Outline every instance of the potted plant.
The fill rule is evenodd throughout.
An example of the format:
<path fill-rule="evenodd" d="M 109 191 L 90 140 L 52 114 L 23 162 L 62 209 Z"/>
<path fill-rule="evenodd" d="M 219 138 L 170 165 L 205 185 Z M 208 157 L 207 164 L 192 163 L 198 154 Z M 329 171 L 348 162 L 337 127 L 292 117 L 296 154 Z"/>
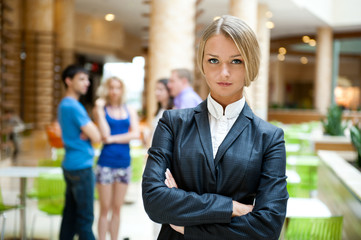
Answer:
<path fill-rule="evenodd" d="M 351 141 L 357 152 L 358 157 L 357 158 L 356 164 L 358 168 L 361 168 L 361 128 L 360 124 L 356 124 L 352 126 L 351 125 L 350 131 Z"/>
<path fill-rule="evenodd" d="M 343 136 L 346 126 L 347 125 L 342 123 L 342 109 L 338 106 L 334 104 L 328 108 L 326 119 L 322 119 L 321 121 L 324 129 L 324 133 L 331 136 Z"/>

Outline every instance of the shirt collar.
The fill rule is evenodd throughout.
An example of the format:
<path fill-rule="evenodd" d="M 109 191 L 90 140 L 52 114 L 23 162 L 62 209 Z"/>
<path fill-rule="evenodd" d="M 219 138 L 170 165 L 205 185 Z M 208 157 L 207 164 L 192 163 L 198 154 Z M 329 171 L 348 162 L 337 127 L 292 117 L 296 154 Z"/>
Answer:
<path fill-rule="evenodd" d="M 228 105 L 227 106 L 225 110 L 225 115 L 227 119 L 230 119 L 238 116 L 241 112 L 242 111 L 245 104 L 245 97 L 242 97 L 241 99 Z M 207 98 L 207 105 L 208 111 L 211 115 L 217 119 L 220 119 L 223 115 L 223 107 L 211 97 L 210 93 Z"/>

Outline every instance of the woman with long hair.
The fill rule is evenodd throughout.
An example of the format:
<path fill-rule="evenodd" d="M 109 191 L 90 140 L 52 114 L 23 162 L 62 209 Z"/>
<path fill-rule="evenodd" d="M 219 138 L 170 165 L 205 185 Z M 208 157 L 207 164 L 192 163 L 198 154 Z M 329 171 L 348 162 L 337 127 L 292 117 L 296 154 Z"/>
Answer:
<path fill-rule="evenodd" d="M 95 120 L 100 130 L 103 141 L 103 147 L 96 166 L 96 180 L 100 206 L 100 214 L 98 224 L 98 240 L 105 240 L 108 229 L 112 240 L 118 239 L 121 208 L 123 204 L 131 175 L 130 141 L 139 138 L 139 121 L 136 111 L 131 108 L 124 103 L 125 87 L 123 82 L 118 77 L 110 77 L 102 83 L 97 92 L 99 97 L 95 103 L 94 114 Z M 111 211 L 111 216 L 109 220 L 108 215 Z"/>

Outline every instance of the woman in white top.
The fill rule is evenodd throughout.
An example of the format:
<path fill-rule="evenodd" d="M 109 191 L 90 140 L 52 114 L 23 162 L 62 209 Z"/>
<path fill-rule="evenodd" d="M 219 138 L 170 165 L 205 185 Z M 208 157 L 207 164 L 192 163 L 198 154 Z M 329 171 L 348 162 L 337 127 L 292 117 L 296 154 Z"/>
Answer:
<path fill-rule="evenodd" d="M 170 90 L 168 87 L 168 79 L 164 78 L 157 81 L 155 91 L 156 98 L 157 100 L 157 109 L 155 117 L 153 121 L 153 131 L 154 131 L 157 125 L 159 120 L 162 116 L 162 115 L 165 110 L 172 109 L 174 105 L 173 102 L 173 98 L 170 94 Z"/>

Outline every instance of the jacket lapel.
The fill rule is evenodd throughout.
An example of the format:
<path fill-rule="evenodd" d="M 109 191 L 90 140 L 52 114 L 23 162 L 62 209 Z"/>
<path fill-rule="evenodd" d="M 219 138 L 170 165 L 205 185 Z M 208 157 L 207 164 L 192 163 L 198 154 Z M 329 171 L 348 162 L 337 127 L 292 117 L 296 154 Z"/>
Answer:
<path fill-rule="evenodd" d="M 205 155 L 207 159 L 208 164 L 213 176 L 215 176 L 215 170 L 213 156 L 212 142 L 211 137 L 209 124 L 208 113 L 207 104 L 207 100 L 205 100 L 194 109 L 195 113 L 195 118 L 196 124 L 201 142 L 201 144 L 205 153 Z"/>
<path fill-rule="evenodd" d="M 253 113 L 249 107 L 247 103 L 246 102 L 242 111 L 236 121 L 223 141 L 219 147 L 214 161 L 215 166 L 218 166 L 217 165 L 223 156 L 226 151 L 235 140 L 240 136 L 244 129 L 248 126 L 250 122 L 253 117 Z"/>

